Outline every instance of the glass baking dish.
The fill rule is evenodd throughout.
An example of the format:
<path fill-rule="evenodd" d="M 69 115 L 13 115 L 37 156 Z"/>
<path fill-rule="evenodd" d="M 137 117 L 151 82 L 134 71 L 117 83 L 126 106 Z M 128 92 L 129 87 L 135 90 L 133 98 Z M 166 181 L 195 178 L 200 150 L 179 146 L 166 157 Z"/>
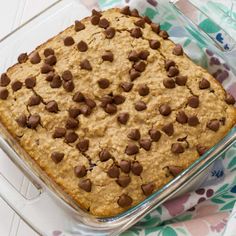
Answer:
<path fill-rule="evenodd" d="M 0 195 L 17 214 L 37 232 L 41 235 L 52 235 L 52 232 L 56 230 L 62 232 L 66 235 L 117 235 L 133 225 L 156 207 L 175 195 L 194 187 L 206 174 L 211 164 L 236 142 L 236 126 L 216 145 L 207 152 L 187 169 L 161 189 L 136 206 L 114 217 L 104 218 L 98 218 L 89 214 L 81 209 L 72 199 L 60 190 L 58 186 L 52 182 L 42 170 L 35 165 L 32 160 L 9 134 L 4 127 L 0 124 L 0 146 L 9 157 L 20 169 L 23 173 L 34 185 L 38 190 L 38 194 L 32 199 L 27 199 L 19 193 L 0 172 Z M 82 2 L 77 0 L 60 0 L 4 38 L 0 40 L 0 64 L 1 72 L 3 72 L 10 66 L 15 63 L 18 55 L 22 52 L 30 52 L 37 46 L 58 33 L 73 23 L 76 19 L 80 19 L 90 15 L 90 10 L 86 8 Z M 175 0 L 172 9 L 175 14 L 179 14 L 179 20 L 184 24 L 190 25 L 195 28 L 194 22 L 191 23 L 182 13 Z M 199 32 L 206 41 L 211 39 L 201 31 Z M 211 49 L 216 48 L 215 44 L 212 40 Z"/>

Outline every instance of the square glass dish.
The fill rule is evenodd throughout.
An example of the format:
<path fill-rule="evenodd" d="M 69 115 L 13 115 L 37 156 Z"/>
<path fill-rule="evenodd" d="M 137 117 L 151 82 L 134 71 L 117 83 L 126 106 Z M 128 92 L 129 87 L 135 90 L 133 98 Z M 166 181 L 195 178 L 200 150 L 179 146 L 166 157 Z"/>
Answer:
<path fill-rule="evenodd" d="M 41 235 L 51 235 L 53 231 L 57 230 L 61 231 L 67 235 L 117 235 L 133 225 L 156 207 L 172 197 L 176 194 L 194 187 L 206 173 L 211 164 L 236 142 L 236 129 L 235 127 L 216 145 L 208 151 L 187 169 L 157 192 L 154 193 L 136 206 L 114 217 L 104 218 L 98 218 L 89 214 L 81 209 L 69 196 L 62 192 L 57 185 L 52 182 L 42 170 L 35 165 L 32 160 L 9 134 L 0 124 L 0 146 L 9 157 L 22 171 L 35 186 L 38 190 L 38 195 L 32 199 L 27 199 L 19 193 L 16 190 L 0 172 L 0 195 L 19 216 L 35 230 Z M 72 24 L 75 20 L 83 18 L 90 15 L 90 11 L 78 0 L 59 0 L 43 12 L 10 34 L 0 41 L 0 72 L 4 72 L 7 68 L 16 62 L 18 55 L 22 52 L 31 52 L 34 48 Z M 180 11 L 173 7 L 173 14 L 179 14 L 179 20 L 184 24 L 194 26 L 194 24 L 187 20 Z M 199 32 L 203 40 L 209 40 L 206 35 L 200 31 Z M 211 47 L 215 47 L 213 41 Z"/>

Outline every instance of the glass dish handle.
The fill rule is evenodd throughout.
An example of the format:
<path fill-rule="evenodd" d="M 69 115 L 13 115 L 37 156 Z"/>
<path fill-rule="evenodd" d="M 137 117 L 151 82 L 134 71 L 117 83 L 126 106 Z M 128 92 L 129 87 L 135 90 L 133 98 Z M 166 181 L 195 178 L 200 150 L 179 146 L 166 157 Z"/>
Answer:
<path fill-rule="evenodd" d="M 64 219 L 69 219 L 73 223 L 73 219 L 55 203 L 55 200 L 48 194 L 47 190 L 40 186 L 32 177 L 28 178 L 31 182 L 36 187 L 38 191 L 38 195 L 34 198 L 28 199 L 21 194 L 4 176 L 1 172 L 0 175 L 0 197 L 8 204 L 11 209 L 15 212 L 34 230 L 41 235 L 51 235 L 52 230 L 62 230 L 66 231 L 69 227 L 68 221 Z M 0 147 L 9 157 L 13 162 L 17 155 L 11 148 L 7 142 L 0 136 Z M 26 174 L 26 170 L 21 169 L 22 173 Z M 46 213 L 47 217 L 44 217 Z M 29 173 L 31 172 L 29 169 Z M 41 231 L 43 228 L 43 232 Z"/>
<path fill-rule="evenodd" d="M 178 12 L 193 24 L 202 32 L 209 38 L 213 41 L 214 45 L 223 52 L 228 52 L 234 50 L 236 47 L 236 43 L 234 39 L 219 25 L 210 18 L 210 16 L 206 15 L 203 11 L 196 6 L 189 0 L 170 0 L 169 2 L 171 3 Z M 220 29 L 218 32 L 214 33 L 210 33 L 208 32 L 202 27 L 197 18 L 193 12 L 197 12 L 197 13 L 202 15 L 203 19 L 206 19 L 214 25 L 215 25 Z"/>

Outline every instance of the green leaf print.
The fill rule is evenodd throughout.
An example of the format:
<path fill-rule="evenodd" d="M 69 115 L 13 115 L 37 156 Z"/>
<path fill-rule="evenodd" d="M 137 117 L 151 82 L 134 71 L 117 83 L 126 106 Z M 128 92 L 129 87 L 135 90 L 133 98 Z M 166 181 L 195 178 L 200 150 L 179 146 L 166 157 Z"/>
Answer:
<path fill-rule="evenodd" d="M 167 31 L 172 27 L 172 26 L 173 25 L 168 22 L 163 22 L 165 23 L 161 24 L 161 29 Z"/>
<path fill-rule="evenodd" d="M 181 233 L 181 235 L 188 235 L 188 234 L 184 228 L 176 228 L 176 231 Z"/>
<path fill-rule="evenodd" d="M 219 31 L 220 31 L 220 27 L 216 24 L 210 19 L 208 19 L 210 18 L 206 19 L 199 24 L 199 27 L 203 30 L 208 33 L 215 33 Z"/>
<path fill-rule="evenodd" d="M 220 210 L 223 210 L 221 211 L 226 210 L 232 210 L 232 209 L 234 206 L 236 200 L 234 200 L 230 202 L 223 206 Z"/>
<path fill-rule="evenodd" d="M 129 230 L 121 234 L 119 235 L 121 236 L 135 236 L 139 235 L 139 233 L 132 230 Z"/>
<path fill-rule="evenodd" d="M 162 207 L 157 207 L 156 209 L 159 214 L 162 215 Z"/>
<path fill-rule="evenodd" d="M 211 201 L 217 204 L 222 204 L 226 202 L 220 199 L 214 198 L 212 199 L 211 200 Z"/>
<path fill-rule="evenodd" d="M 232 156 L 232 159 L 229 163 L 227 167 L 229 169 L 230 169 L 236 165 L 236 157 L 234 156 Z"/>
<path fill-rule="evenodd" d="M 206 46 L 206 44 L 204 40 L 203 40 L 201 36 L 197 31 L 190 28 L 186 27 L 186 29 L 197 41 L 201 46 Z"/>
<path fill-rule="evenodd" d="M 225 191 L 223 190 L 226 190 L 229 186 L 229 184 L 225 184 L 219 188 L 215 193 L 216 194 L 223 192 Z"/>
<path fill-rule="evenodd" d="M 177 234 L 174 229 L 170 228 L 172 227 L 167 227 L 165 228 L 164 228 L 162 232 L 162 236 L 177 236 Z"/>
<path fill-rule="evenodd" d="M 229 199 L 234 198 L 234 196 L 225 194 L 225 195 L 220 196 L 225 199 Z"/>
<path fill-rule="evenodd" d="M 191 40 L 189 39 L 187 39 L 184 44 L 184 45 L 182 46 L 186 48 L 191 42 Z"/>
<path fill-rule="evenodd" d="M 151 227 L 158 225 L 161 221 L 162 220 L 158 217 L 154 217 L 150 219 L 144 223 L 145 227 L 150 227 L 153 226 Z"/>
<path fill-rule="evenodd" d="M 157 11 L 151 8 L 146 8 L 144 15 L 148 16 L 151 20 L 152 19 L 157 15 Z"/>

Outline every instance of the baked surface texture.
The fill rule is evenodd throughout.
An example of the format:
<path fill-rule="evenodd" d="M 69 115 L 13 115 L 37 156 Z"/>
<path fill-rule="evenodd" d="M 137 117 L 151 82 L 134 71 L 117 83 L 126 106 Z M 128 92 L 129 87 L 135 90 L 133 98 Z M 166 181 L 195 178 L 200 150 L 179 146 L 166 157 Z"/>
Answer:
<path fill-rule="evenodd" d="M 79 21 L 42 45 L 29 55 L 23 53 L 19 58 L 19 63 L 10 68 L 1 77 L 0 86 L 0 120 L 21 146 L 41 168 L 54 181 L 82 207 L 94 215 L 105 217 L 115 215 L 139 203 L 150 194 L 160 188 L 199 158 L 202 153 L 214 145 L 235 125 L 236 115 L 234 100 L 210 74 L 192 62 L 183 52 L 181 47 L 168 40 L 165 32 L 161 31 L 158 25 L 152 24 L 147 20 L 136 16 L 137 12 L 126 9 L 111 9 L 101 13 L 94 11 L 92 16 Z"/>

